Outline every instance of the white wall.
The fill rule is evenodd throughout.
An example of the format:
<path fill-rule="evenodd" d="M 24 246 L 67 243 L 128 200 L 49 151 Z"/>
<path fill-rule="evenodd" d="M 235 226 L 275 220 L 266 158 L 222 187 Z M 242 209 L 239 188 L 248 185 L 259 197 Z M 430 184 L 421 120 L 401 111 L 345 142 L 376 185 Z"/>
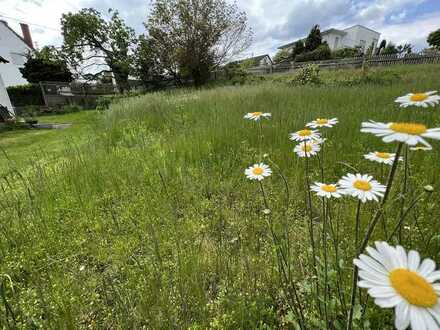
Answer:
<path fill-rule="evenodd" d="M 371 44 L 374 43 L 374 47 L 376 47 L 380 36 L 380 34 L 368 29 L 361 26 L 356 25 L 356 26 L 351 27 L 344 30 L 347 34 L 343 40 L 344 46 L 348 47 L 363 46 L 365 52 Z"/>
<path fill-rule="evenodd" d="M 3 80 L 1 74 L 0 75 L 0 104 L 7 107 L 10 112 L 14 113 L 13 107 L 12 106 L 9 97 L 7 93 L 6 87 L 4 85 Z M 5 64 L 0 64 L 0 66 L 3 65 Z"/>
<path fill-rule="evenodd" d="M 28 82 L 22 76 L 19 70 L 23 65 L 26 60 L 26 55 L 31 49 L 16 35 L 7 27 L 5 26 L 3 22 L 0 22 L 0 56 L 1 56 L 10 62 L 8 63 L 0 64 L 0 74 L 6 87 L 17 85 L 27 84 Z"/>

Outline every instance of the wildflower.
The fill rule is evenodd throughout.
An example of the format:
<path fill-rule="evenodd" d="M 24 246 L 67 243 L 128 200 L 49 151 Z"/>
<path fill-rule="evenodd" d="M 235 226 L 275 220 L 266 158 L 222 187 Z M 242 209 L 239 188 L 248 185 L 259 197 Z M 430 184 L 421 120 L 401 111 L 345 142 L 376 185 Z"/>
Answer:
<path fill-rule="evenodd" d="M 257 121 L 261 119 L 262 118 L 269 118 L 271 117 L 271 113 L 255 112 L 251 112 L 253 113 L 247 113 L 244 117 L 244 119 L 247 119 Z"/>
<path fill-rule="evenodd" d="M 317 118 L 317 119 L 313 121 L 306 124 L 307 127 L 316 128 L 314 129 L 319 128 L 326 127 L 331 128 L 338 123 L 338 119 L 337 118 L 327 119 L 321 118 Z"/>
<path fill-rule="evenodd" d="M 341 192 L 339 191 L 339 187 L 335 184 L 326 184 L 318 182 L 316 182 L 311 186 L 311 190 L 315 192 L 317 196 L 321 197 L 330 198 L 334 197 L 335 198 L 340 198 L 341 196 Z"/>
<path fill-rule="evenodd" d="M 438 92 L 436 91 L 428 91 L 430 92 L 418 93 L 410 93 L 404 96 L 398 97 L 395 101 L 396 103 L 400 103 L 400 107 L 404 107 L 405 108 L 409 106 L 425 107 L 426 108 L 429 106 L 434 106 L 440 102 L 440 96 L 438 95 L 434 95 Z"/>
<path fill-rule="evenodd" d="M 396 154 L 392 153 L 383 152 L 379 152 L 375 151 L 377 152 L 371 152 L 365 155 L 364 156 L 365 159 L 388 165 L 392 165 L 394 162 L 396 158 Z M 398 161 L 403 161 L 403 157 L 399 157 Z"/>
<path fill-rule="evenodd" d="M 294 152 L 300 157 L 308 157 L 315 156 L 321 149 L 319 143 L 316 143 L 312 141 L 307 141 L 309 142 L 305 142 L 299 143 L 296 147 L 295 145 Z"/>
<path fill-rule="evenodd" d="M 382 137 L 384 142 L 387 143 L 397 141 L 405 143 L 411 146 L 415 146 L 420 143 L 429 148 L 432 146 L 423 138 L 428 138 L 440 140 L 440 128 L 429 129 L 424 124 L 414 123 L 395 122 L 387 123 L 382 123 L 371 121 L 369 122 L 363 122 L 361 132 L 367 133 L 371 133 L 377 136 Z"/>
<path fill-rule="evenodd" d="M 269 176 L 273 173 L 269 166 L 263 163 L 259 163 L 261 164 L 255 164 L 245 170 L 245 174 L 248 179 L 252 180 L 256 180 L 260 181 Z"/>
<path fill-rule="evenodd" d="M 290 140 L 297 141 L 305 141 L 318 140 L 321 138 L 320 133 L 316 130 L 311 130 L 306 128 L 304 129 L 290 134 Z"/>
<path fill-rule="evenodd" d="M 339 184 L 342 193 L 360 199 L 364 203 L 371 200 L 378 201 L 378 197 L 383 197 L 386 187 L 378 182 L 379 181 L 374 180 L 372 176 L 368 175 L 357 174 L 355 175 L 350 173 L 339 180 Z"/>
<path fill-rule="evenodd" d="M 436 265 L 432 259 L 421 260 L 419 253 L 412 250 L 407 253 L 403 247 L 399 246 L 393 247 L 384 242 L 375 242 L 375 248 L 368 247 L 367 251 L 369 255 L 361 254 L 358 259 L 354 259 L 354 263 L 359 269 L 359 287 L 368 289 L 368 294 L 375 299 L 375 304 L 383 308 L 395 308 L 395 327 L 400 330 L 406 329 L 410 324 L 412 329 L 438 329 L 438 323 L 440 319 L 440 305 L 439 301 L 440 289 L 440 283 L 435 283 L 440 277 L 440 271 L 435 271 Z"/>
<path fill-rule="evenodd" d="M 262 212 L 264 213 L 262 214 L 269 215 L 271 214 L 271 210 L 269 209 L 264 209 Z"/>

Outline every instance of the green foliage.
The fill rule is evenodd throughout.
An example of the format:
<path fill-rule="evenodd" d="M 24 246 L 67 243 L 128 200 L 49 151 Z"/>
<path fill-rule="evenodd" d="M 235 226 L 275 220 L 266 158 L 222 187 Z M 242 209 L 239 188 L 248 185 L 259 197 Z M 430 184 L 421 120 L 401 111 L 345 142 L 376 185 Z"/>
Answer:
<path fill-rule="evenodd" d="M 319 76 L 319 66 L 314 64 L 308 64 L 300 69 L 293 80 L 293 84 L 306 85 L 310 84 L 314 85 L 318 85 L 322 83 L 322 82 Z"/>
<path fill-rule="evenodd" d="M 276 64 L 284 62 L 293 60 L 293 55 L 291 51 L 287 49 L 280 49 L 275 55 L 273 60 L 274 64 Z"/>
<path fill-rule="evenodd" d="M 128 90 L 128 79 L 133 61 L 133 50 L 136 40 L 134 30 L 126 25 L 119 15 L 118 11 L 108 10 L 113 15 L 107 22 L 97 10 L 90 8 L 85 8 L 76 13 L 71 13 L 63 14 L 61 19 L 62 31 L 64 39 L 63 48 L 63 52 L 71 65 L 82 75 L 88 72 L 88 77 L 90 77 L 89 67 L 97 64 L 102 68 L 103 61 L 109 67 L 115 78 L 119 89 L 122 91 Z M 107 69 L 95 73 L 91 76 L 98 76 Z"/>
<path fill-rule="evenodd" d="M 236 4 L 221 0 L 157 0 L 153 2 L 151 13 L 146 24 L 154 57 L 158 59 L 163 71 L 177 80 L 184 79 L 193 81 L 196 86 L 200 86 L 208 81 L 211 70 L 226 62 L 232 57 L 237 55 L 249 46 L 252 35 L 250 30 L 247 26 L 247 18 L 246 13 L 239 10 Z"/>
<path fill-rule="evenodd" d="M 440 29 L 437 30 L 430 33 L 427 39 L 428 44 L 432 47 L 437 48 L 439 51 L 440 49 Z"/>
<path fill-rule="evenodd" d="M 331 51 L 327 43 L 323 43 L 318 47 L 315 50 L 303 53 L 296 56 L 295 60 L 298 62 L 317 61 L 322 60 L 326 60 L 331 58 Z"/>
<path fill-rule="evenodd" d="M 304 42 L 301 40 L 299 40 L 295 42 L 293 49 L 293 55 L 295 56 L 303 53 L 305 50 Z"/>
<path fill-rule="evenodd" d="M 332 53 L 332 57 L 335 58 L 346 58 L 355 57 L 361 55 L 360 49 L 355 47 L 345 47 L 347 48 L 343 48 L 333 51 Z"/>
<path fill-rule="evenodd" d="M 44 105 L 44 101 L 40 86 L 36 84 L 28 84 L 26 85 L 20 85 L 7 87 L 7 91 L 13 106 L 19 107 L 33 105 Z"/>
<path fill-rule="evenodd" d="M 26 79 L 31 83 L 38 83 L 42 81 L 68 82 L 72 81 L 72 75 L 67 65 L 67 62 L 62 57 L 59 51 L 52 46 L 45 46 L 40 50 L 36 50 L 28 55 L 27 60 L 23 67 L 19 69 L 25 79 Z"/>
<path fill-rule="evenodd" d="M 322 38 L 319 25 L 315 25 L 311 30 L 305 41 L 305 45 L 304 43 L 306 53 L 307 52 L 311 52 L 321 46 L 322 42 Z"/>
<path fill-rule="evenodd" d="M 166 73 L 155 53 L 152 40 L 142 34 L 139 38 L 137 47 L 135 55 L 134 66 L 134 72 L 135 76 L 141 80 L 143 85 L 145 89 L 157 89 L 160 85 L 160 81 L 166 78 Z"/>
<path fill-rule="evenodd" d="M 239 65 L 240 69 L 245 70 L 251 68 L 255 66 L 255 61 L 251 59 L 246 59 L 246 60 L 239 62 Z"/>
<path fill-rule="evenodd" d="M 385 55 L 389 55 L 398 54 L 399 52 L 398 47 L 397 49 L 396 45 L 391 42 L 389 42 L 386 46 L 381 52 L 381 54 Z"/>

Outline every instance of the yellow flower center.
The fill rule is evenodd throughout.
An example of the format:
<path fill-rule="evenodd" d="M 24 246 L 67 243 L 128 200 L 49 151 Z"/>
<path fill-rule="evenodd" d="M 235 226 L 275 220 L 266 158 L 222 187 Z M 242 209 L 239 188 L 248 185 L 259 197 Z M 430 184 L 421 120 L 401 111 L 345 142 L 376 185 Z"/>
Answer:
<path fill-rule="evenodd" d="M 307 129 L 302 130 L 298 131 L 298 135 L 303 137 L 306 136 L 310 136 L 312 133 L 312 131 Z"/>
<path fill-rule="evenodd" d="M 371 184 L 368 181 L 364 180 L 356 180 L 353 184 L 353 186 L 357 189 L 365 191 L 370 191 L 372 188 Z"/>
<path fill-rule="evenodd" d="M 427 128 L 426 126 L 422 124 L 412 123 L 392 123 L 389 128 L 395 132 L 401 133 L 405 133 L 411 135 L 419 135 L 427 132 Z"/>
<path fill-rule="evenodd" d="M 322 125 L 324 125 L 328 123 L 328 120 L 326 119 L 321 119 L 319 118 L 316 120 L 317 124 Z"/>
<path fill-rule="evenodd" d="M 306 152 L 311 152 L 313 149 L 311 144 L 306 144 L 302 146 L 303 151 Z"/>
<path fill-rule="evenodd" d="M 389 159 L 390 157 L 390 153 L 382 152 L 376 152 L 375 155 L 380 158 L 385 159 Z"/>
<path fill-rule="evenodd" d="M 260 112 L 254 112 L 250 114 L 255 117 L 259 117 L 264 113 Z"/>
<path fill-rule="evenodd" d="M 255 175 L 259 175 L 263 174 L 264 170 L 264 169 L 260 167 L 257 167 L 253 169 L 253 174 Z"/>
<path fill-rule="evenodd" d="M 411 101 L 416 102 L 420 102 L 426 100 L 429 96 L 425 93 L 416 93 L 414 94 L 410 97 L 410 99 Z"/>
<path fill-rule="evenodd" d="M 432 285 L 421 276 L 415 272 L 403 268 L 399 268 L 390 272 L 389 276 L 392 287 L 406 300 L 413 305 L 426 308 L 436 306 L 438 299 L 438 297 Z"/>
<path fill-rule="evenodd" d="M 332 193 L 337 191 L 337 189 L 335 185 L 327 185 L 325 184 L 321 186 L 321 188 L 323 191 Z"/>

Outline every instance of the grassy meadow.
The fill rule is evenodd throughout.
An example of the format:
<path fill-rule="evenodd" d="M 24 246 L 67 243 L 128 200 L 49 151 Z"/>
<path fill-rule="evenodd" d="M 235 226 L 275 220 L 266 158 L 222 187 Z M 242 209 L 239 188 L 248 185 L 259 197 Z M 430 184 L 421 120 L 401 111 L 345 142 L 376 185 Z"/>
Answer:
<path fill-rule="evenodd" d="M 277 329 L 322 328 L 345 329 L 350 297 L 357 200 L 349 197 L 330 201 L 332 235 L 322 234 L 321 200 L 313 195 L 311 215 L 306 201 L 305 174 L 306 161 L 292 153 L 295 143 L 289 140 L 289 133 L 302 129 L 306 123 L 318 117 L 339 118 L 339 125 L 321 131 L 327 139 L 322 157 L 325 182 L 335 182 L 347 173 L 369 173 L 385 185 L 389 168 L 364 159 L 363 155 L 371 151 L 395 151 L 396 143 L 386 144 L 373 135 L 360 133 L 361 122 L 371 119 L 377 121 L 412 121 L 424 123 L 429 127 L 440 127 L 440 107 L 399 109 L 394 99 L 409 92 L 440 89 L 440 65 L 418 65 L 377 70 L 376 76 L 392 74 L 396 79 L 352 84 L 329 83 L 318 86 L 293 86 L 274 80 L 251 85 L 218 87 L 204 90 L 163 92 L 125 99 L 115 104 L 104 114 L 92 112 L 77 114 L 81 125 L 61 132 L 51 131 L 41 145 L 50 146 L 38 155 L 33 155 L 38 136 L 25 132 L 27 142 L 4 144 L 6 139 L 21 139 L 19 132 L 0 133 L 0 144 L 12 161 L 1 160 L 0 239 L 0 329 Z M 408 152 L 406 195 L 401 194 L 405 171 L 403 163 L 399 164 L 390 198 L 370 241 L 387 239 L 410 201 L 422 194 L 420 202 L 410 210 L 400 234 L 388 241 L 394 246 L 399 240 L 406 249 L 414 249 L 439 262 L 440 242 L 440 141 L 431 140 L 434 150 Z M 354 329 L 393 329 L 393 310 L 379 309 L 362 288 L 357 296 L 354 312 Z M 262 158 L 275 172 L 263 181 L 266 199 L 262 196 L 259 184 L 245 179 L 244 170 Z M 328 294 L 324 298 L 324 254 L 316 253 L 317 273 L 311 268 L 310 215 L 316 247 L 321 252 L 326 245 Z M 368 202 L 360 210 L 360 232 L 365 232 L 379 203 Z M 258 123 L 244 120 L 243 115 L 254 111 L 271 112 L 272 119 L 262 121 L 262 139 Z M 343 80 L 360 74 L 354 71 L 323 72 L 325 81 Z M 318 157 L 308 161 L 311 182 L 322 180 Z M 424 193 L 426 184 L 434 187 L 434 193 Z M 317 278 L 320 282 L 317 294 L 315 285 Z M 298 309 L 305 319 L 301 324 Z M 328 321 L 322 316 L 325 307 Z"/>

